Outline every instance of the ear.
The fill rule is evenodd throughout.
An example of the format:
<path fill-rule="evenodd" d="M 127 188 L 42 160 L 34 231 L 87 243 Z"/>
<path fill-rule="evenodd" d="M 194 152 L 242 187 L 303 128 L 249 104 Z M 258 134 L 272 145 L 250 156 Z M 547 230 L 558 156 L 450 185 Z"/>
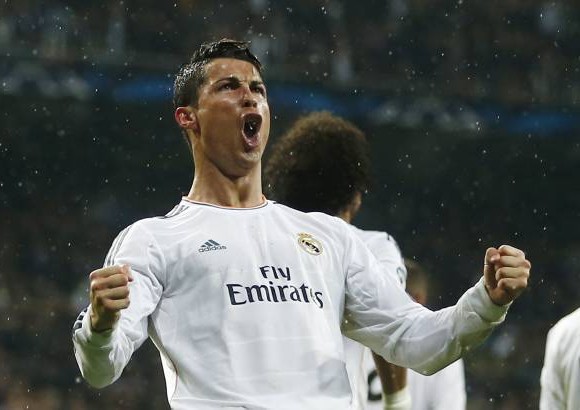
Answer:
<path fill-rule="evenodd" d="M 196 113 L 192 107 L 188 106 L 184 106 L 182 107 L 177 107 L 174 114 L 175 119 L 177 123 L 180 127 L 184 129 L 188 129 L 192 130 L 196 135 L 199 131 L 199 126 Z"/>

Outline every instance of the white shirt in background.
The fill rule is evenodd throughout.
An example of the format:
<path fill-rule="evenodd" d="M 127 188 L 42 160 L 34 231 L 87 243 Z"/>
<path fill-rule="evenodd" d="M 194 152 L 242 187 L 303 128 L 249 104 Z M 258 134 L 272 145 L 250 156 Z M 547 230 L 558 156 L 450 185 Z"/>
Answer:
<path fill-rule="evenodd" d="M 540 410 L 575 410 L 580 409 L 580 308 L 579 308 L 556 323 L 548 333 L 546 344 L 544 363 L 541 375 L 541 385 Z"/>

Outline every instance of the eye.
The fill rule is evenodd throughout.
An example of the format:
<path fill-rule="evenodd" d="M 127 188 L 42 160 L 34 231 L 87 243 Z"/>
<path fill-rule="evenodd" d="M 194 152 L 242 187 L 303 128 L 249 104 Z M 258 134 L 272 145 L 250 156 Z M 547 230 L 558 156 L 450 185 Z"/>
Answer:
<path fill-rule="evenodd" d="M 220 85 L 218 89 L 221 90 L 232 90 L 236 88 L 234 83 L 230 82 L 225 82 Z"/>
<path fill-rule="evenodd" d="M 265 86 L 261 85 L 257 85 L 252 87 L 252 91 L 260 93 L 263 96 L 265 96 L 266 92 Z"/>

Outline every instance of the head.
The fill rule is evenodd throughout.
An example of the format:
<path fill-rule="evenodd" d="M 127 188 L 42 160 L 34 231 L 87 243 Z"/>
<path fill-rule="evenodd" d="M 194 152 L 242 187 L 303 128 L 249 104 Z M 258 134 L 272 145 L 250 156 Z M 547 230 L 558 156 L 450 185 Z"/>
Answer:
<path fill-rule="evenodd" d="M 428 276 L 423 267 L 413 260 L 405 259 L 405 266 L 407 270 L 406 290 L 409 295 L 419 303 L 426 306 L 428 295 Z"/>
<path fill-rule="evenodd" d="M 328 112 L 315 112 L 298 119 L 291 127 L 277 142 L 272 149 L 271 155 L 265 167 L 266 190 L 273 199 L 296 209 L 306 212 L 317 211 L 342 217 L 349 222 L 359 209 L 362 194 L 367 190 L 370 180 L 370 163 L 366 139 L 362 131 L 351 123 Z"/>
<path fill-rule="evenodd" d="M 175 119 L 182 129 L 187 142 L 192 150 L 197 167 L 199 161 L 209 161 L 219 167 L 224 167 L 223 171 L 237 173 L 242 168 L 260 160 L 269 135 L 270 117 L 265 85 L 262 80 L 262 65 L 249 49 L 247 42 L 224 39 L 215 42 L 204 44 L 195 52 L 189 62 L 181 67 L 175 79 L 173 100 L 175 111 Z"/>

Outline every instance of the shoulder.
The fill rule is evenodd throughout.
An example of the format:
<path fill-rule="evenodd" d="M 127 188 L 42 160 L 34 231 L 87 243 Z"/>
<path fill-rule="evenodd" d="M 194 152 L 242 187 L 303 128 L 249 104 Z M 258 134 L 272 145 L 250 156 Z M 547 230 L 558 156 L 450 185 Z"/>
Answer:
<path fill-rule="evenodd" d="M 556 323 L 548 333 L 548 337 L 552 339 L 560 339 L 580 340 L 580 307 L 571 313 L 565 316 Z"/>
<path fill-rule="evenodd" d="M 290 220 L 304 223 L 320 227 L 324 227 L 324 230 L 339 231 L 343 232 L 347 230 L 349 225 L 340 218 L 319 212 L 303 212 L 279 203 L 273 202 L 272 204 L 278 216 L 290 219 Z"/>
<path fill-rule="evenodd" d="M 184 222 L 184 220 L 190 219 L 195 214 L 199 213 L 199 209 L 196 210 L 195 204 L 189 203 L 184 200 L 182 200 L 170 210 L 167 213 L 138 220 L 131 225 L 134 229 L 139 230 L 139 229 L 147 231 L 150 235 L 155 235 L 158 233 L 164 233 L 173 229 Z"/>
<path fill-rule="evenodd" d="M 292 232 L 300 237 L 312 238 L 321 242 L 323 246 L 328 246 L 334 249 L 339 253 L 344 254 L 347 248 L 360 241 L 351 231 L 348 224 L 340 218 L 319 212 L 303 212 L 286 206 L 281 204 L 275 203 L 272 215 L 272 223 L 282 230 Z"/>
<path fill-rule="evenodd" d="M 183 218 L 187 213 L 189 207 L 181 202 L 164 215 L 150 217 L 137 220 L 120 231 L 115 239 L 115 243 L 126 242 L 135 242 L 143 243 L 152 241 L 157 241 L 157 237 L 164 236 L 174 230 L 175 226 L 183 222 Z"/>
<path fill-rule="evenodd" d="M 351 229 L 362 239 L 366 242 L 366 241 L 371 242 L 377 241 L 389 243 L 396 244 L 396 242 L 394 238 L 386 232 L 382 231 L 370 230 L 364 230 L 357 227 L 353 225 L 350 225 Z"/>
<path fill-rule="evenodd" d="M 376 254 L 384 254 L 386 253 L 398 258 L 401 258 L 401 252 L 397 242 L 391 235 L 383 231 L 363 230 L 352 225 L 350 225 L 352 231 Z"/>

